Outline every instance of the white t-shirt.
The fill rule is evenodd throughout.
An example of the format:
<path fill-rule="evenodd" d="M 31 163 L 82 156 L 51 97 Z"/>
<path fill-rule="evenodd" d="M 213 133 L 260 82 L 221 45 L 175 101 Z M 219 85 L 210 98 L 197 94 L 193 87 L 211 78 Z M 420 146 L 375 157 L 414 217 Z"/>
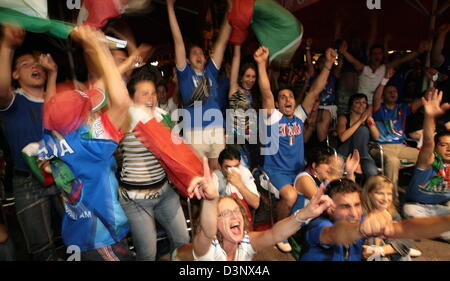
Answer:
<path fill-rule="evenodd" d="M 243 196 L 239 191 L 239 189 L 230 183 L 228 183 L 222 172 L 219 170 L 215 170 L 213 174 L 213 180 L 216 185 L 219 189 L 219 194 L 223 196 L 227 196 L 236 193 L 240 200 L 244 200 Z M 236 171 L 240 174 L 243 183 L 249 190 L 249 191 L 253 193 L 259 197 L 259 193 L 258 193 L 256 184 L 255 183 L 254 178 L 250 171 L 245 167 L 240 164 Z"/>
<path fill-rule="evenodd" d="M 201 257 L 197 257 L 194 252 L 194 249 L 193 252 L 194 261 L 227 261 L 227 255 L 225 251 L 221 246 L 218 240 L 214 239 L 208 251 L 205 255 Z M 239 243 L 234 256 L 234 261 L 252 261 L 253 257 L 256 252 L 251 245 L 250 240 L 248 233 L 245 233 L 242 241 Z"/>
<path fill-rule="evenodd" d="M 373 96 L 377 87 L 378 87 L 382 80 L 385 74 L 386 70 L 386 66 L 387 65 L 383 64 L 374 72 L 372 70 L 369 66 L 365 66 L 362 72 L 359 76 L 359 82 L 358 93 L 362 93 L 366 95 L 367 95 L 368 100 L 368 104 L 372 104 L 373 102 Z"/>

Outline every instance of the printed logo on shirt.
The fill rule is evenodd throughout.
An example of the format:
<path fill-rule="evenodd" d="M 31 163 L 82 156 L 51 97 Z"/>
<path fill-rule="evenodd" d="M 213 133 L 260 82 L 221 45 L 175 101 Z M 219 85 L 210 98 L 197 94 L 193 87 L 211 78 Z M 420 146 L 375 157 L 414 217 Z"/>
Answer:
<path fill-rule="evenodd" d="M 300 135 L 302 131 L 301 129 L 301 125 L 296 122 L 292 123 L 282 124 L 279 124 L 279 135 L 280 137 L 291 136 L 295 136 Z"/>

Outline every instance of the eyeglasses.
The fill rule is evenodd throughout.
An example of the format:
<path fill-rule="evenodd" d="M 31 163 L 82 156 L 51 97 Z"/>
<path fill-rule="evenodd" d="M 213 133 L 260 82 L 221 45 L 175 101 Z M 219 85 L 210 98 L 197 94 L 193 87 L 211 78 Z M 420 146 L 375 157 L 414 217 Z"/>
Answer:
<path fill-rule="evenodd" d="M 227 217 L 231 216 L 231 214 L 237 215 L 241 214 L 241 212 L 239 208 L 239 207 L 232 210 L 228 209 L 223 211 L 220 213 L 219 213 L 218 217 Z"/>

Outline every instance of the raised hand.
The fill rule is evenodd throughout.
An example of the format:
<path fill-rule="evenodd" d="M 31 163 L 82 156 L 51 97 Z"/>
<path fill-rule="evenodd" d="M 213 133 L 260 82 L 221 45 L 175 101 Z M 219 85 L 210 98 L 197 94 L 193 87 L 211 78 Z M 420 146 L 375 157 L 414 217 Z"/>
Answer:
<path fill-rule="evenodd" d="M 22 45 L 26 32 L 22 29 L 18 27 L 4 25 L 3 27 L 2 25 L 2 34 L 3 32 L 2 44 L 6 44 L 4 45 L 9 48 L 14 49 Z"/>
<path fill-rule="evenodd" d="M 345 41 L 343 41 L 339 49 L 339 53 L 343 54 L 347 52 L 348 50 L 348 43 Z"/>
<path fill-rule="evenodd" d="M 259 64 L 266 63 L 268 59 L 269 55 L 269 50 L 267 47 L 261 46 L 255 51 L 254 56 L 255 61 Z"/>
<path fill-rule="evenodd" d="M 366 237 L 377 236 L 382 236 L 386 232 L 390 233 L 392 226 L 392 217 L 386 209 L 385 211 L 375 211 L 366 216 L 365 220 L 361 223 L 359 231 L 362 235 Z"/>
<path fill-rule="evenodd" d="M 419 45 L 418 52 L 421 53 L 428 52 L 430 51 L 432 46 L 432 42 L 431 42 L 427 40 L 428 41 L 421 41 Z"/>
<path fill-rule="evenodd" d="M 39 58 L 39 64 L 43 66 L 49 74 L 50 73 L 56 73 L 58 69 L 58 67 L 57 65 L 50 54 L 41 54 Z"/>
<path fill-rule="evenodd" d="M 385 73 L 385 77 L 386 79 L 390 79 L 394 76 L 395 72 L 395 69 L 390 67 L 391 68 L 387 68 Z"/>
<path fill-rule="evenodd" d="M 200 199 L 213 200 L 219 197 L 218 191 L 218 187 L 213 182 L 207 158 L 203 157 L 203 165 L 204 173 L 203 177 L 198 177 L 193 179 L 187 190 L 188 196 L 192 199 L 195 195 L 197 199 L 202 200 Z"/>
<path fill-rule="evenodd" d="M 338 54 L 334 49 L 328 48 L 326 51 L 326 61 L 329 63 L 334 64 L 337 59 L 338 55 Z"/>
<path fill-rule="evenodd" d="M 108 48 L 107 47 L 107 41 L 103 32 L 97 30 L 89 26 L 85 25 L 81 25 L 74 28 L 70 35 L 72 39 L 81 44 L 82 44 L 84 48 L 93 49 L 100 47 Z"/>
<path fill-rule="evenodd" d="M 435 89 L 431 94 L 429 99 L 422 97 L 422 101 L 424 106 L 426 116 L 428 116 L 434 118 L 444 115 L 445 112 L 450 109 L 450 104 L 446 103 L 441 105 L 442 98 L 443 94 L 443 92 L 438 90 L 439 89 Z"/>
<path fill-rule="evenodd" d="M 356 149 L 355 149 L 352 154 L 349 155 L 345 163 L 345 171 L 349 174 L 353 174 L 356 170 L 359 164 L 360 160 L 360 155 L 358 150 Z"/>
<path fill-rule="evenodd" d="M 311 199 L 310 203 L 305 207 L 299 211 L 299 216 L 302 215 L 302 219 L 313 219 L 319 216 L 326 210 L 335 206 L 332 200 L 328 195 L 324 195 L 326 188 L 327 187 L 323 184 L 322 183 L 319 189 L 316 193 Z"/>

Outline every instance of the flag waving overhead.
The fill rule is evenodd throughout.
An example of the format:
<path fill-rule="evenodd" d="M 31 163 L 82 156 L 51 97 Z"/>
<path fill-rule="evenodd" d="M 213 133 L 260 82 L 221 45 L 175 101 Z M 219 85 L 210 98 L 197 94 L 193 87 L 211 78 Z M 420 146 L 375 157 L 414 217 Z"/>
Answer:
<path fill-rule="evenodd" d="M 255 0 L 254 12 L 251 25 L 261 45 L 268 47 L 270 51 L 270 62 L 274 62 L 276 64 L 283 64 L 290 61 L 293 56 L 300 45 L 303 34 L 303 27 L 299 21 L 287 10 L 278 3 L 273 0 Z"/>
<path fill-rule="evenodd" d="M 247 31 L 250 25 L 255 33 L 261 45 L 268 47 L 270 51 L 270 62 L 277 64 L 283 64 L 290 61 L 293 56 L 300 45 L 303 33 L 303 28 L 300 22 L 287 10 L 274 0 L 233 0 L 232 4 L 233 6 L 229 15 L 228 19 L 233 30 L 229 41 L 234 44 L 242 44 L 245 40 L 247 36 Z"/>
<path fill-rule="evenodd" d="M 6 24 L 20 27 L 28 31 L 38 33 L 45 33 L 60 38 L 67 38 L 75 26 L 69 23 L 55 20 L 49 20 L 47 12 L 47 0 L 0 0 L 0 24 Z"/>

